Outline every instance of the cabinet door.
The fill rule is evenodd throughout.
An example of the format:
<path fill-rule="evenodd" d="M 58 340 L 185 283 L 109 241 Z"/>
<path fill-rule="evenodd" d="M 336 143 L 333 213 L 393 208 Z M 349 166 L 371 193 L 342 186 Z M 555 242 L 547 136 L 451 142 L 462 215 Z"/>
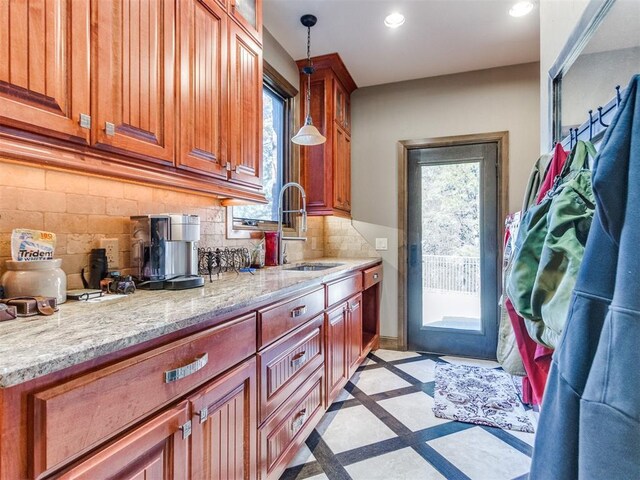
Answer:
<path fill-rule="evenodd" d="M 96 59 L 92 84 L 94 91 L 95 121 L 92 126 L 94 143 L 100 148 L 140 157 L 155 162 L 174 164 L 174 54 L 174 29 L 175 9 L 173 0 L 95 0 L 93 18 Z"/>
<path fill-rule="evenodd" d="M 346 303 L 343 303 L 326 314 L 327 327 L 326 330 L 326 354 L 325 361 L 326 365 L 327 397 L 327 405 L 329 405 L 337 395 L 348 379 L 347 350 L 346 346 L 347 330 L 348 332 Z"/>
<path fill-rule="evenodd" d="M 230 149 L 230 158 L 231 182 L 257 187 L 261 186 L 262 152 L 262 77 L 263 73 L 262 64 L 262 49 L 238 26 L 230 21 L 229 25 L 230 107 L 230 133 L 229 137 Z"/>
<path fill-rule="evenodd" d="M 179 144 L 177 164 L 183 168 L 193 170 L 214 177 L 227 178 L 227 172 L 223 165 L 226 161 L 226 151 L 225 137 L 227 122 L 227 78 L 226 74 L 227 56 L 227 14 L 214 0 L 180 0 L 178 8 L 178 24 L 179 70 L 178 83 L 180 114 L 179 129 Z"/>
<path fill-rule="evenodd" d="M 349 352 L 348 356 L 349 366 L 349 378 L 353 375 L 359 364 L 362 351 L 362 294 L 358 294 L 350 299 L 347 303 L 348 315 L 348 338 L 347 342 Z"/>
<path fill-rule="evenodd" d="M 1 0 L 0 5 L 0 125 L 16 127 L 20 129 L 86 144 L 89 140 L 89 129 L 80 127 L 80 114 L 90 114 L 89 52 L 89 0 Z"/>
<path fill-rule="evenodd" d="M 192 463 L 192 478 L 201 480 L 210 479 L 256 479 L 257 443 L 257 401 L 255 376 L 256 372 L 256 361 L 254 357 L 217 379 L 194 395 L 190 400 L 193 412 Z"/>
<path fill-rule="evenodd" d="M 262 0 L 228 0 L 230 7 L 232 17 L 250 33 L 258 42 L 262 43 Z"/>
<path fill-rule="evenodd" d="M 188 402 L 184 402 L 160 414 L 91 457 L 61 474 L 58 478 L 67 479 L 84 479 L 88 480 L 111 479 L 134 480 L 147 478 L 156 480 L 187 479 L 189 470 L 188 439 L 183 439 L 182 428 L 189 420 Z"/>
<path fill-rule="evenodd" d="M 351 180 L 350 165 L 350 138 L 343 129 L 334 123 L 333 165 L 333 208 L 349 212 L 351 208 L 350 201 Z"/>

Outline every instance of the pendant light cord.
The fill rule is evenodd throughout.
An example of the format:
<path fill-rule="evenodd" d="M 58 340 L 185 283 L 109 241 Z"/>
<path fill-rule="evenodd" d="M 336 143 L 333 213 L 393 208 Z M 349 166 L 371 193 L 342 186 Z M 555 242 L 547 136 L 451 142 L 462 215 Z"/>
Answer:
<path fill-rule="evenodd" d="M 305 124 L 309 124 L 310 114 L 310 109 L 311 95 L 310 91 L 311 87 L 311 70 L 310 70 L 312 66 L 310 52 L 310 33 L 312 27 L 308 26 L 307 43 L 307 56 L 309 71 L 307 74 L 307 84 L 306 107 L 306 113 Z"/>

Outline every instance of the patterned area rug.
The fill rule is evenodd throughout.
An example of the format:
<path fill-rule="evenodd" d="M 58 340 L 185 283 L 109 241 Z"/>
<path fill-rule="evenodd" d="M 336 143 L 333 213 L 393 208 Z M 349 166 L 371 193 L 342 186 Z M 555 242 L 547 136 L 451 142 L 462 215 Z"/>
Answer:
<path fill-rule="evenodd" d="M 500 370 L 471 366 L 437 363 L 435 371 L 435 390 L 433 411 L 436 417 L 445 418 L 463 422 L 489 426 L 518 431 L 533 433 L 534 429 L 532 424 L 521 403 L 511 377 L 508 373 Z"/>

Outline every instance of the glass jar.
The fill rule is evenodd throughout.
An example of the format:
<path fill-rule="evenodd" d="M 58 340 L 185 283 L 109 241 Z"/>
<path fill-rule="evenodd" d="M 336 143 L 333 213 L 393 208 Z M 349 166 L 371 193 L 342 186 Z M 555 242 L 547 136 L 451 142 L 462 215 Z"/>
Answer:
<path fill-rule="evenodd" d="M 7 270 L 2 277 L 1 282 L 5 291 L 5 298 L 24 296 L 38 296 L 53 297 L 57 299 L 58 304 L 64 303 L 66 299 L 67 281 L 65 272 L 61 268 L 62 259 L 52 259 L 39 261 L 21 262 L 9 260 L 6 261 Z"/>

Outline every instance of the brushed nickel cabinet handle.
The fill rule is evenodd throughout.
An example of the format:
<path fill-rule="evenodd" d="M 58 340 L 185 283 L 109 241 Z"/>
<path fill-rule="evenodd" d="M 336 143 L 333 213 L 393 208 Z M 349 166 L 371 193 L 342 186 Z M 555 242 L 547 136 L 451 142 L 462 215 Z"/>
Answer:
<path fill-rule="evenodd" d="M 305 362 L 307 357 L 306 355 L 306 351 L 302 351 L 293 356 L 291 360 L 291 367 L 296 368 L 298 367 Z"/>
<path fill-rule="evenodd" d="M 379 278 L 379 274 L 377 273 L 376 272 L 373 276 L 373 279 L 376 280 Z"/>
<path fill-rule="evenodd" d="M 360 303 L 359 302 L 349 306 L 349 311 L 351 312 L 355 311 L 360 307 Z"/>
<path fill-rule="evenodd" d="M 307 410 L 305 407 L 304 409 L 298 412 L 294 418 L 292 422 L 291 428 L 294 433 L 298 431 L 304 424 L 307 418 Z"/>
<path fill-rule="evenodd" d="M 208 353 L 205 353 L 194 361 L 188 364 L 169 371 L 165 371 L 165 383 L 170 383 L 179 380 L 195 373 L 200 370 L 207 365 L 208 361 Z"/>
<path fill-rule="evenodd" d="M 113 123 L 109 122 L 105 122 L 105 129 L 106 135 L 111 136 L 113 136 L 115 133 L 115 126 Z"/>
<path fill-rule="evenodd" d="M 305 305 L 294 308 L 290 313 L 290 314 L 292 318 L 296 318 L 301 316 L 305 314 L 307 311 L 307 307 L 308 306 Z"/>

